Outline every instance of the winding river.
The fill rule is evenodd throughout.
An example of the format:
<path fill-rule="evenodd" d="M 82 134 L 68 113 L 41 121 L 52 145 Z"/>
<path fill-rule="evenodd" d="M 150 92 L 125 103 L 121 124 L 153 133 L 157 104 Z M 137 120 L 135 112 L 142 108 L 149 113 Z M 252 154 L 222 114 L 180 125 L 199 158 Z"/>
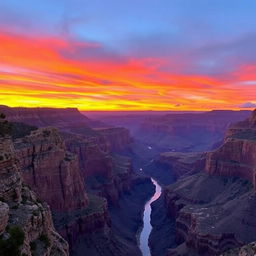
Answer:
<path fill-rule="evenodd" d="M 150 221 L 151 209 L 151 208 L 150 204 L 159 198 L 161 194 L 161 188 L 159 184 L 153 179 L 151 179 L 153 183 L 156 187 L 156 190 L 154 194 L 148 202 L 146 203 L 144 211 L 143 222 L 144 223 L 142 231 L 140 235 L 140 249 L 142 252 L 143 256 L 150 256 L 150 249 L 148 243 L 149 236 L 151 232 L 152 228 Z"/>

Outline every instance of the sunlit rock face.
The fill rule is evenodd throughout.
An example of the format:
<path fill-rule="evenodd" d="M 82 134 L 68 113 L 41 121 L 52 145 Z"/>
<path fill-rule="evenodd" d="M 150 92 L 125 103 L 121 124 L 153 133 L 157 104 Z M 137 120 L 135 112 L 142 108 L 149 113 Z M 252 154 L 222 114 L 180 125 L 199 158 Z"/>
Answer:
<path fill-rule="evenodd" d="M 110 231 L 110 219 L 108 213 L 108 205 L 107 200 L 99 197 L 92 197 L 88 198 L 85 189 L 89 190 L 90 192 L 107 198 L 109 202 L 116 204 L 119 198 L 123 192 L 130 189 L 132 172 L 130 159 L 124 158 L 120 159 L 119 156 L 112 155 L 112 151 L 124 149 L 129 143 L 131 139 L 127 130 L 122 128 L 103 128 L 99 130 L 94 130 L 88 127 L 80 116 L 80 123 L 76 123 L 74 119 L 74 110 L 71 117 L 63 114 L 59 115 L 64 116 L 65 122 L 60 122 L 60 117 L 46 119 L 40 126 L 45 126 L 46 122 L 59 127 L 58 129 L 51 127 L 45 127 L 33 130 L 30 135 L 24 136 L 15 140 L 15 150 L 20 162 L 22 169 L 22 174 L 27 183 L 36 191 L 41 198 L 49 203 L 54 217 L 54 222 L 58 231 L 68 240 L 71 249 L 73 249 L 79 237 L 87 236 L 96 232 L 100 232 L 107 237 Z M 20 114 L 18 121 L 28 122 L 29 121 Z M 31 119 L 29 122 L 33 125 L 35 119 Z M 20 126 L 19 122 L 16 126 Z"/>
<path fill-rule="evenodd" d="M 22 169 L 22 175 L 25 181 L 30 185 L 32 189 L 38 193 L 42 199 L 48 202 L 52 210 L 57 211 L 70 211 L 86 207 L 88 204 L 88 200 L 80 173 L 78 160 L 76 156 L 66 151 L 65 145 L 58 132 L 55 128 L 42 128 L 35 131 L 30 135 L 15 142 L 15 148 L 17 156 L 20 160 Z"/>
<path fill-rule="evenodd" d="M 18 255 L 22 254 L 31 256 L 34 255 L 40 255 L 47 256 L 54 255 L 65 256 L 69 255 L 69 248 L 67 243 L 55 230 L 52 222 L 51 213 L 48 205 L 44 203 L 25 185 L 21 176 L 21 171 L 19 161 L 16 156 L 12 142 L 10 137 L 0 137 L 0 223 L 1 243 L 0 250 L 0 254 L 4 256 L 11 255 Z"/>
<path fill-rule="evenodd" d="M 75 108 L 60 108 L 62 109 L 54 108 L 25 108 L 21 107 L 11 108 L 4 106 L 0 106 L 0 113 L 4 113 L 9 121 L 14 122 L 21 122 L 39 127 L 53 126 L 65 129 L 69 129 L 71 125 L 84 125 L 88 126 L 90 121 Z"/>
<path fill-rule="evenodd" d="M 98 205 L 98 209 L 88 209 L 94 203 L 94 199 L 89 199 L 85 191 L 84 179 L 80 170 L 78 157 L 74 154 L 67 151 L 64 141 L 61 137 L 59 132 L 56 128 L 50 127 L 45 128 L 40 128 L 33 132 L 29 135 L 15 141 L 15 153 L 21 164 L 22 175 L 26 183 L 38 194 L 40 198 L 48 203 L 54 215 L 55 225 L 57 229 L 68 241 L 71 248 L 75 243 L 76 239 L 81 235 L 92 232 L 109 225 L 109 219 L 107 211 L 107 202 L 103 199 L 97 199 Z"/>

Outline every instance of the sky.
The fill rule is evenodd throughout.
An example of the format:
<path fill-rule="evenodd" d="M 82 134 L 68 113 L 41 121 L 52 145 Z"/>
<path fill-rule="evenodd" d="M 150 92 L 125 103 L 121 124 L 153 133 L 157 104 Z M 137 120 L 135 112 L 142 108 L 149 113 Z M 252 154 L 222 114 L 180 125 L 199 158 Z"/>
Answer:
<path fill-rule="evenodd" d="M 252 0 L 106 0 L 22 0 L 0 0 L 0 104 L 11 106 L 42 107 L 76 107 L 82 110 L 200 110 L 225 109 L 252 109 L 256 107 L 256 1 Z"/>

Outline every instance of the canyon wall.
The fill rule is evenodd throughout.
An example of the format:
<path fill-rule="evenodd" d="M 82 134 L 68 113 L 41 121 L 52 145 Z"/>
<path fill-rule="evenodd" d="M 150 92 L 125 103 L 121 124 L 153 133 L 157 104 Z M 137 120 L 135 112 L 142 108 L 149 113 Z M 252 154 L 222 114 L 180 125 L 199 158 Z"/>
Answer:
<path fill-rule="evenodd" d="M 198 152 L 187 153 L 177 152 L 165 152 L 160 154 L 156 161 L 160 164 L 167 165 L 169 169 L 169 170 L 174 176 L 177 179 L 184 175 L 189 174 L 187 173 L 191 174 L 194 172 L 198 172 L 198 171 L 203 169 L 205 164 L 205 154 Z"/>
<path fill-rule="evenodd" d="M 218 255 L 232 248 L 240 247 L 256 240 L 255 221 L 256 198 L 253 187 L 255 187 L 256 145 L 256 135 L 255 131 L 256 125 L 256 111 L 254 111 L 251 117 L 245 121 L 233 125 L 228 131 L 222 146 L 216 150 L 206 154 L 206 162 L 204 172 L 201 172 L 183 177 L 173 184 L 167 187 L 164 191 L 165 204 L 168 209 L 170 217 L 175 219 L 176 223 L 176 228 L 175 228 L 177 247 L 169 250 L 168 255 L 188 255 L 191 253 L 198 255 Z"/>
<path fill-rule="evenodd" d="M 0 113 L 4 113 L 6 116 L 8 121 L 13 122 L 21 122 L 36 126 L 38 127 L 53 126 L 65 129 L 68 129 L 72 123 L 75 124 L 84 125 L 88 126 L 90 122 L 88 118 L 81 114 L 77 109 L 73 108 L 26 108 L 20 107 L 10 108 L 6 106 L 0 106 Z"/>
<path fill-rule="evenodd" d="M 54 208 L 75 210 L 75 205 L 83 207 L 85 206 L 85 200 L 82 192 L 83 182 L 88 184 L 88 188 L 92 188 L 93 192 L 97 191 L 97 194 L 104 196 L 111 202 L 116 202 L 123 190 L 130 188 L 130 177 L 132 174 L 131 164 L 129 159 L 125 159 L 122 167 L 115 156 L 111 155 L 115 152 L 119 152 L 127 148 L 132 141 L 128 129 L 116 127 L 108 128 L 90 128 L 92 121 L 80 113 L 77 109 L 27 108 L 12 108 L 1 106 L 0 111 L 6 115 L 8 120 L 15 122 L 20 122 L 41 127 L 52 126 L 59 128 L 63 140 L 62 142 L 55 131 L 55 135 L 48 138 L 47 142 L 43 143 L 41 142 L 48 137 L 35 131 L 33 136 L 29 136 L 16 142 L 17 152 L 21 158 L 24 171 L 24 178 L 38 190 L 44 198 L 48 188 L 52 189 L 58 185 L 57 191 L 61 191 L 63 199 L 64 197 L 66 206 L 59 205 L 61 201 L 57 202 L 53 195 L 51 197 L 52 202 L 48 202 Z M 49 176 L 47 172 L 51 164 L 55 171 Z M 43 179 L 45 182 L 38 187 L 38 180 Z M 76 196 L 77 200 L 70 200 L 72 194 L 81 196 Z M 75 187 L 69 182 L 79 184 Z M 69 189 L 66 193 L 62 186 Z M 37 172 L 33 170 L 35 163 Z M 61 176 L 56 184 L 57 176 Z M 53 142 L 57 137 L 58 142 Z M 61 195 L 56 195 L 59 199 Z M 74 205 L 68 205 L 69 202 Z"/>
<path fill-rule="evenodd" d="M 69 242 L 71 249 L 79 235 L 87 234 L 109 225 L 109 218 L 107 212 L 107 202 L 103 199 L 98 198 L 97 201 L 99 203 L 98 207 L 91 207 L 94 203 L 95 197 L 89 200 L 85 191 L 84 178 L 80 170 L 78 157 L 74 154 L 67 151 L 64 141 L 56 128 L 49 127 L 45 128 L 40 128 L 29 135 L 15 141 L 15 151 L 17 156 L 21 163 L 22 175 L 25 181 L 33 190 L 37 192 L 41 199 L 49 203 L 54 217 L 54 222 L 57 229 Z"/>
<path fill-rule="evenodd" d="M 65 140 L 68 149 L 72 152 L 78 156 L 82 176 L 86 184 L 88 189 L 95 194 L 106 197 L 110 203 L 117 203 L 119 196 L 125 191 L 130 189 L 133 173 L 131 161 L 129 158 L 120 156 L 111 152 L 110 149 L 109 143 L 106 143 L 106 140 L 100 140 L 100 138 L 92 138 L 88 139 L 80 135 L 72 135 L 72 137 L 68 136 Z M 118 141 L 118 136 L 116 138 Z M 127 144 L 123 144 L 124 146 Z"/>
<path fill-rule="evenodd" d="M 88 203 L 88 200 L 80 173 L 78 160 L 76 156 L 66 151 L 65 145 L 58 132 L 55 128 L 41 128 L 31 133 L 30 135 L 15 141 L 15 148 L 17 156 L 20 159 L 22 171 L 22 175 L 26 183 L 30 185 L 32 189 L 38 193 L 42 199 L 48 202 L 53 211 L 70 211 L 87 207 Z"/>
<path fill-rule="evenodd" d="M 254 111 L 251 117 L 244 122 L 240 122 L 232 126 L 227 132 L 226 137 L 223 144 L 220 148 L 215 151 L 208 153 L 206 159 L 206 164 L 205 171 L 212 175 L 217 175 L 235 177 L 240 177 L 248 180 L 252 182 L 255 188 L 256 162 L 256 120 L 256 111 Z"/>
<path fill-rule="evenodd" d="M 181 152 L 192 152 L 210 150 L 216 142 L 223 139 L 225 131 L 231 124 L 245 119 L 250 115 L 250 111 L 214 111 L 199 113 L 171 114 L 159 116 L 146 117 L 136 135 L 144 142 L 162 151 L 171 151 L 173 150 Z"/>
<path fill-rule="evenodd" d="M 34 255 L 47 256 L 54 255 L 65 256 L 69 255 L 68 244 L 55 230 L 52 222 L 51 213 L 47 204 L 40 201 L 38 197 L 28 187 L 24 185 L 21 175 L 19 162 L 15 155 L 14 147 L 10 138 L 5 136 L 6 137 L 0 137 L 0 224 L 0 232 L 1 236 L 0 241 L 0 254 L 4 256 L 26 255 L 30 256 Z"/>
<path fill-rule="evenodd" d="M 68 240 L 71 250 L 75 249 L 75 242 L 82 237 L 89 237 L 94 234 L 102 234 L 104 238 L 109 236 L 111 232 L 111 224 L 108 212 L 108 203 L 117 204 L 119 199 L 123 192 L 129 190 L 133 179 L 133 174 L 130 160 L 113 153 L 115 151 L 123 150 L 130 143 L 131 139 L 128 130 L 121 128 L 109 128 L 93 129 L 89 127 L 84 118 L 77 110 L 71 109 L 31 109 L 25 109 L 11 109 L 12 115 L 8 116 L 8 112 L 5 112 L 8 119 L 20 123 L 15 123 L 14 128 L 19 130 L 20 134 L 24 135 L 24 127 L 27 129 L 21 122 L 38 125 L 43 128 L 35 129 L 33 127 L 31 134 L 26 136 L 19 136 L 15 141 L 15 148 L 17 156 L 20 160 L 22 170 L 22 174 L 25 180 L 38 194 L 42 200 L 46 200 L 49 204 L 51 208 L 55 225 L 58 231 Z M 88 195 L 85 192 L 85 184 L 87 191 L 98 196 Z M 45 127 L 46 125 L 57 126 L 59 130 L 52 127 Z M 118 243 L 114 237 L 110 244 Z M 107 198 L 108 202 L 103 198 L 101 196 Z"/>
<path fill-rule="evenodd" d="M 93 129 L 95 130 L 103 137 L 107 144 L 110 151 L 113 152 L 119 152 L 123 150 L 124 148 L 128 147 L 132 140 L 128 129 L 121 127 L 112 127 L 110 128 L 103 128 Z"/>
<path fill-rule="evenodd" d="M 120 156 L 116 153 L 128 147 L 131 140 L 128 130 L 123 128 L 110 128 L 92 129 L 81 116 L 74 118 L 76 110 L 66 109 L 62 114 L 60 109 L 54 109 L 52 114 L 48 115 L 51 109 L 32 109 L 31 113 L 28 109 L 22 109 L 18 115 L 7 115 L 8 119 L 17 122 L 14 127 L 19 129 L 19 135 L 15 141 L 15 150 L 21 164 L 23 177 L 30 187 L 36 191 L 42 200 L 46 200 L 51 207 L 55 228 L 68 240 L 72 255 L 80 255 L 85 252 L 92 255 L 111 255 L 124 255 L 139 254 L 137 245 L 124 236 L 120 237 L 116 236 L 117 230 L 112 228 L 109 215 L 108 204 L 118 207 L 120 197 L 140 180 L 133 172 L 130 158 Z M 19 122 L 36 125 L 42 128 L 27 129 L 33 133 L 24 132 L 23 128 L 29 128 Z M 130 237 L 135 237 L 133 230 Z M 58 130 L 47 125 L 58 127 Z M 17 114 L 17 108 L 13 110 Z M 78 241 L 82 241 L 80 247 Z M 88 193 L 85 193 L 85 186 Z M 82 252 L 78 250 L 82 247 Z"/>

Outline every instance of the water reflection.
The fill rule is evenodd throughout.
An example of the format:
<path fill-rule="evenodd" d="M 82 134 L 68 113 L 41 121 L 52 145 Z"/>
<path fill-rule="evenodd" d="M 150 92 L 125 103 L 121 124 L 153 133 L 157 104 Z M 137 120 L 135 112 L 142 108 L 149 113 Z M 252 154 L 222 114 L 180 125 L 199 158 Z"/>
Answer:
<path fill-rule="evenodd" d="M 159 184 L 153 179 L 151 179 L 153 183 L 156 187 L 156 189 L 155 193 L 151 198 L 146 204 L 145 206 L 144 213 L 143 221 L 144 225 L 140 236 L 140 248 L 142 252 L 143 256 L 150 256 L 150 249 L 148 245 L 148 241 L 150 233 L 151 233 L 152 227 L 150 222 L 151 208 L 150 204 L 159 198 L 161 194 L 161 188 Z"/>

